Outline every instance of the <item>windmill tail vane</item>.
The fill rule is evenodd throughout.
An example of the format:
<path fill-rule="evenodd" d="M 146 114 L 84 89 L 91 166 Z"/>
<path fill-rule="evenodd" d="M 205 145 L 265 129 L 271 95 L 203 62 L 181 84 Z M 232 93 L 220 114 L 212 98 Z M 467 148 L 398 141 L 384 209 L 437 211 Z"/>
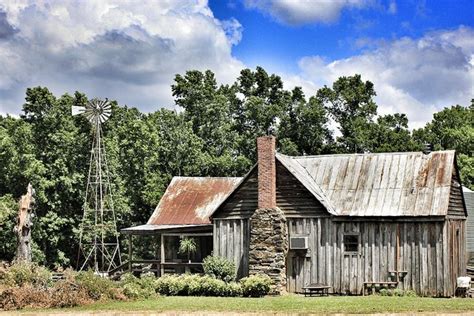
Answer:
<path fill-rule="evenodd" d="M 80 226 L 79 247 L 77 264 L 78 270 L 92 269 L 96 272 L 101 273 L 106 273 L 115 268 L 121 264 L 121 259 L 113 197 L 108 166 L 106 153 L 102 139 L 102 132 L 101 125 L 106 122 L 112 113 L 111 105 L 107 98 L 103 101 L 98 99 L 92 99 L 85 106 L 72 108 L 72 115 L 83 115 L 92 124 L 93 130 L 92 148 L 91 150 L 88 177 L 83 208 L 83 216 Z"/>

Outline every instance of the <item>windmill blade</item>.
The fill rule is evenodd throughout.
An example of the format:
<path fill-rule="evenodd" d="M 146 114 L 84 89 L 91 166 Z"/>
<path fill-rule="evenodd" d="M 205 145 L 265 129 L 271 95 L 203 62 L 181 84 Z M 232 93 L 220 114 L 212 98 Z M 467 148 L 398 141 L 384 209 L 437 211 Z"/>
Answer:
<path fill-rule="evenodd" d="M 110 103 L 107 98 L 105 100 L 93 99 L 88 102 L 83 106 L 72 106 L 72 115 L 77 115 L 81 114 L 93 124 L 99 123 L 101 124 L 108 120 L 111 115 L 112 107 Z"/>
<path fill-rule="evenodd" d="M 102 123 L 109 119 L 110 115 L 110 113 L 104 113 L 99 117 L 101 117 L 101 121 Z"/>
<path fill-rule="evenodd" d="M 83 114 L 85 112 L 86 108 L 83 106 L 73 106 L 72 105 L 71 110 L 73 116 Z"/>

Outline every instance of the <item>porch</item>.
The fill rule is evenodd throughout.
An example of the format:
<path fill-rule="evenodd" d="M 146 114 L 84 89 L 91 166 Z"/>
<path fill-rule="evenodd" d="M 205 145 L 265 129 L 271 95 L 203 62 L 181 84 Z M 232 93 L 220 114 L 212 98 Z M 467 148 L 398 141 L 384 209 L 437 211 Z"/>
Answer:
<path fill-rule="evenodd" d="M 187 225 L 155 225 L 148 224 L 122 229 L 121 233 L 128 237 L 128 260 L 118 267 L 110 271 L 109 274 L 113 275 L 118 272 L 130 272 L 136 274 L 147 272 L 152 272 L 157 276 L 161 276 L 166 274 L 195 273 L 203 273 L 202 263 L 204 258 L 211 255 L 213 246 L 212 233 L 212 225 L 207 224 Z M 133 239 L 147 237 L 152 241 L 150 246 L 153 253 L 153 258 L 141 258 L 136 255 L 133 240 Z M 180 239 L 185 238 L 193 238 L 196 244 L 196 251 L 188 255 L 179 252 Z"/>

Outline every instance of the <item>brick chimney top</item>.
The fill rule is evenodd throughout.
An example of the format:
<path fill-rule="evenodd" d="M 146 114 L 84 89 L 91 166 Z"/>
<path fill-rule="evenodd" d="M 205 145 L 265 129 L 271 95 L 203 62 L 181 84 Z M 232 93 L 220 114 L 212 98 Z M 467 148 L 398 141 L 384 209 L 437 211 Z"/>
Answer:
<path fill-rule="evenodd" d="M 275 136 L 263 136 L 257 138 L 258 174 L 258 208 L 276 208 L 276 173 L 275 150 Z"/>

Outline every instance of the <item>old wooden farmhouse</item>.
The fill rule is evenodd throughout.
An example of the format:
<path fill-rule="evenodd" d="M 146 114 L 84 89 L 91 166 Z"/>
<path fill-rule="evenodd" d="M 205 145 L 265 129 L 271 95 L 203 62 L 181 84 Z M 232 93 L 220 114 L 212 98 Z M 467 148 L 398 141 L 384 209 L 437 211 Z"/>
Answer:
<path fill-rule="evenodd" d="M 128 228 L 121 231 L 129 235 L 152 235 L 157 241 L 156 264 L 160 273 L 199 270 L 203 258 L 212 252 L 235 262 L 240 277 L 256 273 L 266 273 L 275 283 L 274 292 L 301 292 L 304 287 L 311 284 L 323 284 L 331 287 L 331 292 L 343 294 L 361 294 L 371 286 L 383 286 L 416 291 L 419 295 L 438 296 L 454 296 L 457 277 L 466 274 L 466 210 L 454 151 L 368 154 L 350 154 L 292 157 L 275 152 L 275 139 L 270 136 L 257 138 L 258 162 L 244 178 L 195 178 L 175 177 L 146 225 Z M 181 236 L 193 236 L 198 242 L 198 250 L 189 262 L 176 251 Z"/>

